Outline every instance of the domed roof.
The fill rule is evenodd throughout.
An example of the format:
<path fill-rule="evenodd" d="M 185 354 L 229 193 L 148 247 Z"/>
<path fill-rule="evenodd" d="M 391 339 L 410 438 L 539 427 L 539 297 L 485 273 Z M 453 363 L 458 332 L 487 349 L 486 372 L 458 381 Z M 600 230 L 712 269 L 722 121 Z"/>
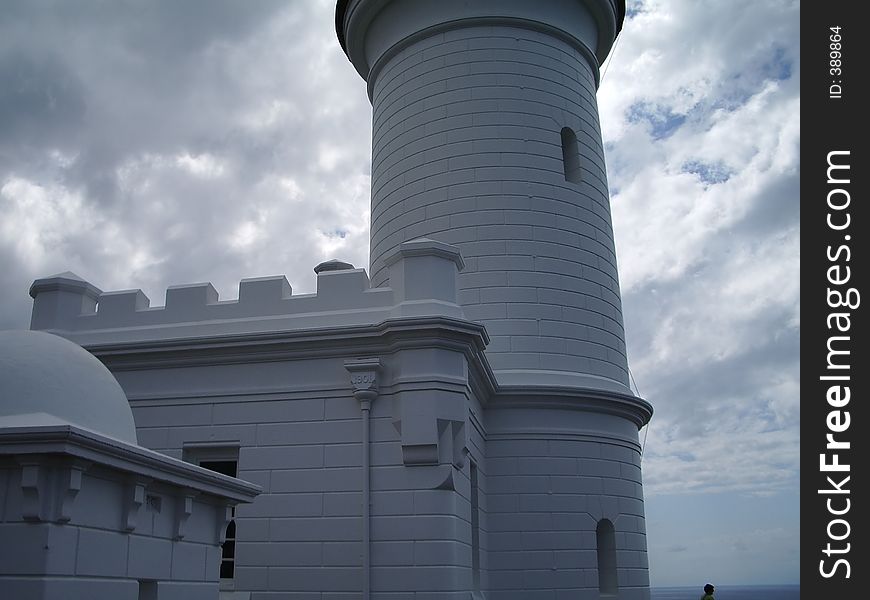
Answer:
<path fill-rule="evenodd" d="M 95 357 L 75 343 L 55 335 L 39 331 L 12 330 L 0 332 L 0 418 L 34 415 L 33 424 L 38 424 L 37 413 L 45 413 L 61 420 L 128 443 L 137 444 L 135 424 L 125 393 L 109 370 Z M 17 424 L 28 423 L 26 419 L 15 419 Z"/>

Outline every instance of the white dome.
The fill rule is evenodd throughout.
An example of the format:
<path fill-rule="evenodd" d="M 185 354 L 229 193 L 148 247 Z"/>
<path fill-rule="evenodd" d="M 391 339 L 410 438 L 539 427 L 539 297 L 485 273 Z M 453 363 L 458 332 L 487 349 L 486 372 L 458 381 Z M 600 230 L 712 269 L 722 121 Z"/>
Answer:
<path fill-rule="evenodd" d="M 35 425 L 40 423 L 36 413 L 45 413 L 61 420 L 128 443 L 137 444 L 135 424 L 125 393 L 109 370 L 95 357 L 75 343 L 55 335 L 39 331 L 13 330 L 0 332 L 0 418 L 33 415 Z M 16 424 L 28 423 L 26 419 L 15 419 Z"/>

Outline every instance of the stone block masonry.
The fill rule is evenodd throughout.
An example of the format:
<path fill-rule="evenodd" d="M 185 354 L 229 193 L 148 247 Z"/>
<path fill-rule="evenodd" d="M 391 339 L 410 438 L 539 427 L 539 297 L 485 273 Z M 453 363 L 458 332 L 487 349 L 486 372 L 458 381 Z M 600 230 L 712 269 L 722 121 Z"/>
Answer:
<path fill-rule="evenodd" d="M 495 370 L 534 370 L 541 379 L 546 371 L 581 372 L 617 382 L 627 389 L 628 377 L 618 280 L 603 153 L 595 99 L 596 75 L 586 56 L 564 39 L 522 25 L 488 23 L 442 31 L 408 44 L 384 60 L 370 84 L 374 110 L 372 184 L 372 279 L 375 286 L 389 281 L 383 256 L 409 237 L 424 236 L 465 247 L 489 248 L 489 252 L 477 252 L 458 280 L 467 314 L 486 325 L 491 335 L 505 340 L 487 352 Z M 578 134 L 573 138 L 578 150 L 580 174 L 575 181 L 566 180 L 561 131 L 566 128 Z M 535 315 L 525 322 L 505 318 L 504 312 L 514 307 L 527 308 Z"/>

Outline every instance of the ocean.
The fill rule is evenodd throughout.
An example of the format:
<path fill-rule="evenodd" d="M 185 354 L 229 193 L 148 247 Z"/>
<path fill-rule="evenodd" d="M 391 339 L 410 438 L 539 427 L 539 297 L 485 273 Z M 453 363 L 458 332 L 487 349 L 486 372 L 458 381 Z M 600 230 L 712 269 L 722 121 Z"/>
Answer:
<path fill-rule="evenodd" d="M 716 585 L 714 581 L 715 589 L 714 595 L 716 600 L 800 600 L 800 584 L 787 585 L 740 586 Z M 703 594 L 703 584 L 697 586 L 687 587 L 651 587 L 651 600 L 699 600 Z"/>

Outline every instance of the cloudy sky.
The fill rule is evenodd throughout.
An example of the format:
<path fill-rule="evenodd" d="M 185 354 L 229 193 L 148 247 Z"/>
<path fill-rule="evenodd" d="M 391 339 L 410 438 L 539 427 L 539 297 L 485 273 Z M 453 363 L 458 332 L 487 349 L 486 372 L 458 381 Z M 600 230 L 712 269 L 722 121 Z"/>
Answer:
<path fill-rule="evenodd" d="M 333 32 L 333 0 L 227 1 L 2 0 L 0 14 L 0 329 L 29 326 L 29 284 L 36 278 L 70 269 L 104 290 L 140 288 L 159 306 L 168 285 L 211 280 L 225 299 L 236 297 L 239 279 L 286 273 L 296 293 L 314 292 L 313 265 L 334 257 L 367 267 L 370 157 L 370 108 L 363 83 L 342 54 Z M 799 2 L 791 0 L 630 0 L 627 21 L 604 72 L 599 98 L 607 156 L 631 366 L 638 389 L 657 408 L 653 423 L 642 432 L 652 585 L 772 583 L 799 582 L 799 83 Z"/>

